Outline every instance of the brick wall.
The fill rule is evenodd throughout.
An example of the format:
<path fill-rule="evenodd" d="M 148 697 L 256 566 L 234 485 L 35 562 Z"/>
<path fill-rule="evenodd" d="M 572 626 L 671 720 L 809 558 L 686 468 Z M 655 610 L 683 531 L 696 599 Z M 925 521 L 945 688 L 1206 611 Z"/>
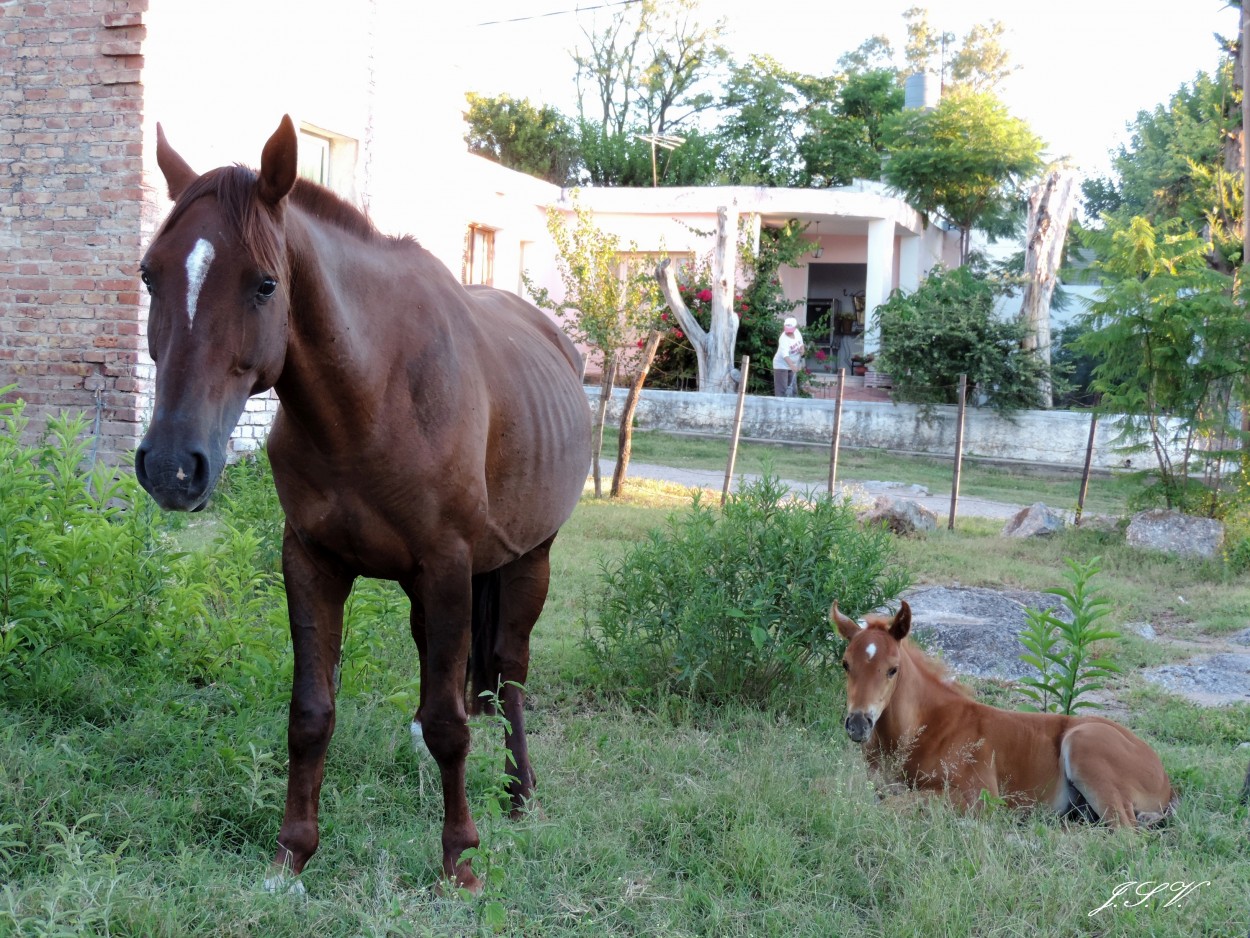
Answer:
<path fill-rule="evenodd" d="M 151 213 L 143 192 L 141 51 L 148 0 L 48 0 L 4 4 L 0 9 L 0 384 L 19 386 L 3 397 L 25 399 L 32 437 L 42 432 L 46 416 L 64 411 L 86 413 L 97 439 L 100 456 L 119 462 L 137 444 L 141 429 L 140 403 L 151 366 L 141 365 L 141 301 L 137 273 L 145 216 Z"/>

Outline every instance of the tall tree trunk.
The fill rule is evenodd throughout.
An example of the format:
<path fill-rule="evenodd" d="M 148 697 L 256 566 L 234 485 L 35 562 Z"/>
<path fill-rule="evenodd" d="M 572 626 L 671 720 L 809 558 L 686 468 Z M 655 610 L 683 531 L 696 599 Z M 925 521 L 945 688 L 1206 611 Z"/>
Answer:
<path fill-rule="evenodd" d="M 1063 167 L 1052 170 L 1030 193 L 1026 240 L 1025 271 L 1026 281 L 1020 315 L 1029 328 L 1021 346 L 1027 351 L 1037 351 L 1049 367 L 1051 359 L 1050 306 L 1055 288 L 1064 245 L 1075 202 L 1076 178 L 1072 170 Z M 1044 407 L 1050 408 L 1052 397 L 1051 381 L 1047 372 L 1039 384 Z"/>
<path fill-rule="evenodd" d="M 631 454 L 632 442 L 633 419 L 644 383 L 657 352 L 663 333 L 659 330 L 652 330 L 648 336 L 641 357 L 638 370 L 632 382 L 623 407 L 620 419 L 618 441 L 618 451 L 610 491 L 610 498 L 617 498 L 621 496 Z"/>
<path fill-rule="evenodd" d="M 676 279 L 668 259 L 660 262 L 655 275 L 667 303 L 694 347 L 697 363 L 697 383 L 699 392 L 732 393 L 736 390 L 734 378 L 734 349 L 739 322 L 732 308 L 737 255 L 737 211 L 721 205 L 718 209 L 717 236 L 712 258 L 712 292 L 710 328 L 705 331 L 681 299 Z"/>

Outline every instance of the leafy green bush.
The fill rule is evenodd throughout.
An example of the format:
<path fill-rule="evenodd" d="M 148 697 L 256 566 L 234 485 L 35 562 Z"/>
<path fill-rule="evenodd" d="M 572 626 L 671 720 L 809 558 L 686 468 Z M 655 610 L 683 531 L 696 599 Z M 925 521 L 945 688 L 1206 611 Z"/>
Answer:
<path fill-rule="evenodd" d="M 155 507 L 140 491 L 134 476 L 100 464 L 88 467 L 85 417 L 51 417 L 43 442 L 32 446 L 21 441 L 27 422 L 20 404 L 0 404 L 0 684 L 11 689 L 31 683 L 34 671 L 61 672 L 70 681 L 86 661 L 114 665 L 148 665 L 164 654 L 165 625 L 197 615 L 201 596 L 187 584 L 182 555 L 162 549 L 164 536 Z"/>
<path fill-rule="evenodd" d="M 935 269 L 913 294 L 896 293 L 873 314 L 880 329 L 881 351 L 876 360 L 876 369 L 892 375 L 895 400 L 947 405 L 957 401 L 959 375 L 967 375 L 970 402 L 973 390 L 985 396 L 987 404 L 1000 414 L 1043 405 L 1040 380 L 1047 374 L 1045 361 L 1036 353 L 1023 351 L 1020 346 L 1027 328 L 1016 319 L 999 319 L 994 308 L 997 297 L 1006 291 L 1006 285 L 990 278 L 972 265 L 951 270 Z"/>
<path fill-rule="evenodd" d="M 759 482 L 746 483 L 721 511 L 696 500 L 689 510 L 671 515 L 666 532 L 658 530 L 605 572 L 593 624 L 587 619 L 584 643 L 604 684 L 627 692 L 660 690 L 715 700 L 771 701 L 780 691 L 796 699 L 817 681 L 839 680 L 837 664 L 844 643 L 827 622 L 832 599 L 851 612 L 873 608 L 896 596 L 906 586 L 906 575 L 895 563 L 892 540 L 883 529 L 861 529 L 849 504 L 821 496 L 810 502 L 793 498 L 775 476 L 766 473 Z"/>

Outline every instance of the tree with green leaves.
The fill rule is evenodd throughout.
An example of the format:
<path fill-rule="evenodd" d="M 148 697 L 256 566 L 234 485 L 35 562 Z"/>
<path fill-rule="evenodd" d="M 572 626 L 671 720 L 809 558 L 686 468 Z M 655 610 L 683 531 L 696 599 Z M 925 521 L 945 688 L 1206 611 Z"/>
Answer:
<path fill-rule="evenodd" d="M 1005 26 L 995 19 L 972 27 L 957 48 L 955 34 L 937 29 L 929 21 L 927 8 L 913 6 L 903 13 L 907 31 L 905 51 L 907 74 L 931 74 L 937 77 L 944 93 L 958 89 L 974 92 L 994 92 L 1015 67 L 1010 64 L 1009 54 L 1004 45 Z"/>
<path fill-rule="evenodd" d="M 1096 178 L 1083 183 L 1087 213 L 1096 218 L 1106 214 L 1122 226 L 1138 215 L 1155 224 L 1171 218 L 1180 218 L 1192 232 L 1210 229 L 1213 248 L 1210 263 L 1227 274 L 1241 261 L 1243 212 L 1240 165 L 1227 166 L 1226 142 L 1240 133 L 1240 113 L 1234 105 L 1232 62 L 1227 60 L 1214 74 L 1199 73 L 1193 81 L 1181 86 L 1166 103 L 1140 112 L 1130 126 L 1129 143 L 1120 146 L 1113 160 L 1113 178 Z"/>
<path fill-rule="evenodd" d="M 1215 508 L 1208 489 L 1193 479 L 1199 454 L 1209 463 L 1232 457 L 1242 434 L 1229 418 L 1245 372 L 1245 349 L 1250 346 L 1250 326 L 1242 299 L 1234 295 L 1232 278 L 1212 268 L 1208 262 L 1211 244 L 1175 218 L 1156 225 L 1141 215 L 1123 225 L 1111 219 L 1104 230 L 1083 232 L 1083 241 L 1097 251 L 1096 267 L 1102 278 L 1101 297 L 1089 307 L 1091 330 L 1078 341 L 1080 349 L 1096 358 L 1092 387 L 1102 395 L 1099 411 L 1125 415 L 1124 432 L 1119 439 L 1127 452 L 1150 452 L 1158 469 L 1162 499 L 1167 506 L 1198 513 Z"/>
<path fill-rule="evenodd" d="M 885 135 L 889 156 L 884 169 L 885 179 L 908 203 L 927 215 L 944 215 L 961 233 L 961 263 L 968 260 L 971 232 L 975 227 L 993 235 L 1008 233 L 1016 224 L 1024 188 L 1040 169 L 1042 144 L 1025 122 L 1011 116 L 1004 105 L 992 94 L 958 90 L 947 94 L 933 110 L 906 110 L 888 120 Z"/>
<path fill-rule="evenodd" d="M 645 369 L 651 362 L 638 356 L 637 337 L 656 331 L 661 303 L 654 281 L 647 271 L 631 269 L 631 257 L 638 253 L 635 245 L 622 246 L 619 237 L 603 231 L 595 223 L 593 213 L 581 205 L 574 191 L 572 219 L 555 207 L 548 209 L 547 226 L 557 250 L 556 261 L 564 295 L 556 300 L 545 287 L 537 287 L 524 275 L 525 287 L 539 307 L 551 310 L 564 320 L 567 333 L 576 341 L 595 350 L 602 359 L 602 391 L 594 429 L 593 472 L 597 497 L 602 495 L 600 465 L 606 408 L 616 374 L 621 370 Z M 627 455 L 633 420 L 623 419 L 620 429 L 621 445 Z"/>
<path fill-rule="evenodd" d="M 1018 320 L 1000 318 L 995 311 L 996 300 L 1010 285 L 989 276 L 975 263 L 949 270 L 936 268 L 913 294 L 898 291 L 875 311 L 875 322 L 880 331 L 881 348 L 876 360 L 877 368 L 893 376 L 895 400 L 937 404 L 956 403 L 959 375 L 966 375 L 971 388 L 994 410 L 1003 414 L 1043 405 L 1040 389 L 1047 366 L 1037 351 L 1021 348 L 1027 327 Z"/>
<path fill-rule="evenodd" d="M 508 168 L 544 179 L 557 185 L 564 185 L 571 180 L 578 160 L 574 129 L 566 117 L 553 107 L 533 105 L 528 99 L 516 99 L 505 94 L 490 98 L 469 91 L 466 95 L 468 107 L 465 117 L 468 129 L 465 139 L 470 152 L 493 160 Z"/>

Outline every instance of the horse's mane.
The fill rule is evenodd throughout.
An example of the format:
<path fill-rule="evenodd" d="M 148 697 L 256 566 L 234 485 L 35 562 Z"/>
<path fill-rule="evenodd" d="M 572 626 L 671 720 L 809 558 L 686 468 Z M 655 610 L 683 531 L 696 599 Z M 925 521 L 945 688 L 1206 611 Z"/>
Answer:
<path fill-rule="evenodd" d="M 909 640 L 905 638 L 900 644 L 904 652 L 922 674 L 945 687 L 950 688 L 971 699 L 976 699 L 972 690 L 959 681 L 946 664 L 929 656 L 920 648 Z"/>
<path fill-rule="evenodd" d="M 180 195 L 162 227 L 162 231 L 172 226 L 191 204 L 201 197 L 211 195 L 215 197 L 226 220 L 258 265 L 276 275 L 285 272 L 286 260 L 280 247 L 279 232 L 269 209 L 258 198 L 256 193 L 257 173 L 241 164 L 214 169 L 194 179 Z M 380 245 L 416 243 L 408 236 L 396 238 L 381 233 L 364 212 L 328 189 L 307 179 L 298 178 L 289 196 L 291 201 L 323 222 L 355 236 L 368 243 Z"/>

